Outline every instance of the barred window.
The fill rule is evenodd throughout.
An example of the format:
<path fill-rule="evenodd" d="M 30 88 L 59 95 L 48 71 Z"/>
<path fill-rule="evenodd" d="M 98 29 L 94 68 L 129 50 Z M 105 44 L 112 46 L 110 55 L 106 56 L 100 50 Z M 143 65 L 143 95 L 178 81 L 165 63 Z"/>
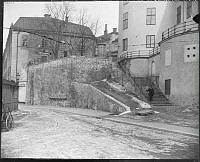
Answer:
<path fill-rule="evenodd" d="M 154 48 L 155 46 L 155 35 L 146 35 L 146 48 Z"/>
<path fill-rule="evenodd" d="M 128 49 L 128 38 L 124 38 L 126 39 L 123 39 L 123 51 L 127 51 Z"/>
<path fill-rule="evenodd" d="M 187 1 L 187 18 L 189 18 L 191 16 L 192 12 L 192 1 Z"/>
<path fill-rule="evenodd" d="M 156 23 L 156 8 L 147 8 L 146 24 L 148 25 L 155 25 Z"/>
<path fill-rule="evenodd" d="M 180 5 L 177 9 L 177 24 L 181 23 L 181 7 Z"/>
<path fill-rule="evenodd" d="M 127 12 L 123 14 L 123 29 L 127 29 L 128 27 L 128 12 Z"/>

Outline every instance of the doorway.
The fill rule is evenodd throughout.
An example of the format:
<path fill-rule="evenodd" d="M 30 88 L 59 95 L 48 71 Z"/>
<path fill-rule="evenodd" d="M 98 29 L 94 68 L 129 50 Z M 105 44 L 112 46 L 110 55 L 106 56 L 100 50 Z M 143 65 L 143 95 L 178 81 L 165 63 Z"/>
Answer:
<path fill-rule="evenodd" d="M 151 76 L 154 76 L 155 74 L 155 61 L 152 61 L 151 66 Z"/>
<path fill-rule="evenodd" d="M 165 95 L 170 95 L 171 89 L 171 79 L 167 79 L 166 81 L 165 79 Z"/>

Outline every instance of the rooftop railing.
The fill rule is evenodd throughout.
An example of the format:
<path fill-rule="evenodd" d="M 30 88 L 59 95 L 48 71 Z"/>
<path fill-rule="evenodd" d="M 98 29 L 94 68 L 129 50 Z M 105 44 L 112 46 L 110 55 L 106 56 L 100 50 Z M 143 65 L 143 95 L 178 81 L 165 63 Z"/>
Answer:
<path fill-rule="evenodd" d="M 183 22 L 185 23 L 178 24 L 172 27 L 167 29 L 167 30 L 162 33 L 162 40 L 165 40 L 172 37 L 176 35 L 183 34 L 187 32 L 195 31 L 198 30 L 198 24 L 193 21 L 189 21 L 187 22 Z"/>

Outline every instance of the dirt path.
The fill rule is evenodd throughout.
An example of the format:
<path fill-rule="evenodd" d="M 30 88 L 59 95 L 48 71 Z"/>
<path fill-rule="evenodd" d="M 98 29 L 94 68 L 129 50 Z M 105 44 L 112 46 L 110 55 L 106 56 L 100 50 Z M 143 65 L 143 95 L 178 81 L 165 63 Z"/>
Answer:
<path fill-rule="evenodd" d="M 99 119 L 85 117 L 78 115 L 73 115 L 62 111 L 67 109 L 63 108 L 58 109 L 50 107 L 51 108 L 25 106 L 21 109 L 26 113 L 25 117 L 17 119 L 15 128 L 11 131 L 2 133 L 1 149 L 2 157 L 17 158 L 86 158 L 108 158 L 112 159 L 115 158 L 127 159 L 161 158 L 196 158 L 198 154 L 198 139 L 190 137 L 142 128 L 129 125 L 116 123 Z"/>

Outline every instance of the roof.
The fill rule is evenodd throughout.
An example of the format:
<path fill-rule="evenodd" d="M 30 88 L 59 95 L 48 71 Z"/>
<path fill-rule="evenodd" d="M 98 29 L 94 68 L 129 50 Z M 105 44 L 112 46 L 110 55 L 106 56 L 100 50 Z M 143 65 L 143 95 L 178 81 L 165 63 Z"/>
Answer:
<path fill-rule="evenodd" d="M 93 34 L 89 27 L 85 26 L 84 26 L 70 22 L 65 22 L 65 21 L 53 18 L 41 17 L 20 17 L 14 25 L 14 29 L 21 28 L 25 30 L 36 30 L 43 31 L 41 30 L 48 31 L 57 31 L 52 29 L 55 29 L 55 25 L 57 28 L 61 23 L 62 25 L 62 32 L 71 33 L 80 33 L 80 31 L 84 29 L 84 34 L 93 36 Z"/>
<path fill-rule="evenodd" d="M 102 43 L 110 40 L 111 38 L 112 33 L 113 34 L 117 34 L 118 36 L 118 32 L 113 33 L 112 31 L 111 33 L 105 34 L 107 35 L 102 35 L 98 37 L 97 36 L 97 41 L 98 43 Z"/>

